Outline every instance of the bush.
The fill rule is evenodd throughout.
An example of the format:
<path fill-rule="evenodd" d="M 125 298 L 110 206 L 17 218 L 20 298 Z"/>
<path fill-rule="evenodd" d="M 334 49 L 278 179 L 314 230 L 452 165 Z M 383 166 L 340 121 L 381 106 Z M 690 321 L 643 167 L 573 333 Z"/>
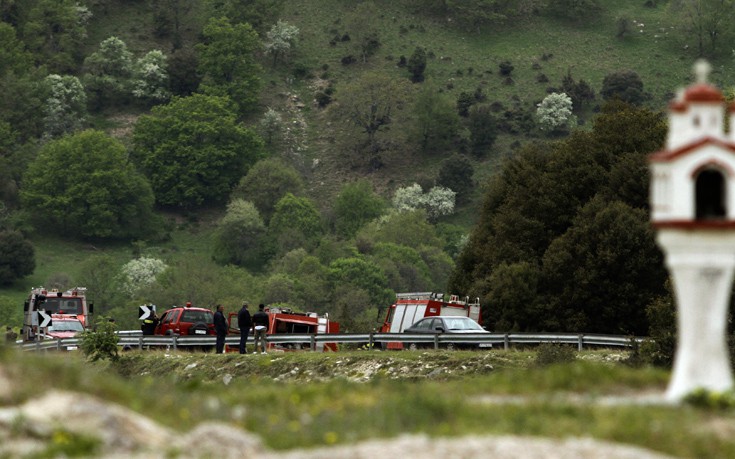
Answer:
<path fill-rule="evenodd" d="M 80 348 L 87 358 L 92 362 L 106 359 L 116 363 L 119 359 L 118 348 L 118 337 L 116 333 L 116 324 L 105 317 L 101 315 L 97 321 L 95 330 L 88 330 L 80 334 L 81 341 Z"/>
<path fill-rule="evenodd" d="M 576 352 L 572 346 L 558 343 L 543 343 L 539 345 L 536 355 L 535 364 L 540 367 L 556 364 L 573 362 L 576 358 Z"/>

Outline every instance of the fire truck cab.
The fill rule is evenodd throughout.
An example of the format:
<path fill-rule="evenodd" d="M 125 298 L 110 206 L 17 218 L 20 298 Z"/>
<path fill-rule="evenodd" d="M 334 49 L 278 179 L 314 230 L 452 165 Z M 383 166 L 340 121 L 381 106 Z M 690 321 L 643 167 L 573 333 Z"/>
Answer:
<path fill-rule="evenodd" d="M 468 317 L 481 324 L 481 307 L 478 297 L 471 302 L 469 296 L 461 300 L 458 295 L 451 295 L 446 299 L 444 293 L 426 292 L 417 292 L 413 293 L 396 293 L 396 301 L 389 308 L 381 329 L 381 333 L 400 333 L 424 317 L 439 316 L 457 316 Z M 403 344 L 399 342 L 389 342 L 384 344 L 385 349 L 403 350 Z"/>
<path fill-rule="evenodd" d="M 52 318 L 65 319 L 77 319 L 86 330 L 92 327 L 91 317 L 93 313 L 93 304 L 87 302 L 85 287 L 78 287 L 65 291 L 60 291 L 56 289 L 46 289 L 42 287 L 32 289 L 30 294 L 24 305 L 24 320 L 22 332 L 23 341 L 32 341 L 45 334 L 46 330 L 39 330 L 37 311 L 43 311 Z"/>

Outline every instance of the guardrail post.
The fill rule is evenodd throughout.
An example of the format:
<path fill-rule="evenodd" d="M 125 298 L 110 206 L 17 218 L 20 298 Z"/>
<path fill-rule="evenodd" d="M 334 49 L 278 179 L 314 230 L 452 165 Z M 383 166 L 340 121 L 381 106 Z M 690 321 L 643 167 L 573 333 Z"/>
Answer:
<path fill-rule="evenodd" d="M 143 348 L 143 342 L 144 338 L 145 337 L 141 336 L 139 338 L 139 350 L 142 350 Z"/>
<path fill-rule="evenodd" d="M 61 340 L 62 339 L 58 338 L 56 340 L 56 347 L 57 351 L 60 351 L 61 349 Z"/>
<path fill-rule="evenodd" d="M 316 350 L 316 345 L 315 334 L 312 334 L 310 337 L 310 348 L 312 352 L 315 352 Z"/>
<path fill-rule="evenodd" d="M 509 335 L 507 332 L 504 336 L 504 350 L 508 350 L 509 348 Z"/>
<path fill-rule="evenodd" d="M 175 352 L 177 351 L 177 347 L 178 335 L 172 335 L 173 341 L 173 351 Z"/>
<path fill-rule="evenodd" d="M 583 349 L 584 336 L 583 334 L 579 334 L 578 337 L 578 350 L 580 353 Z"/>
<path fill-rule="evenodd" d="M 434 336 L 434 349 L 437 350 L 439 349 L 439 335 L 437 332 Z"/>
<path fill-rule="evenodd" d="M 370 333 L 369 336 L 369 340 L 368 349 L 370 350 L 374 350 L 374 344 L 373 333 Z"/>

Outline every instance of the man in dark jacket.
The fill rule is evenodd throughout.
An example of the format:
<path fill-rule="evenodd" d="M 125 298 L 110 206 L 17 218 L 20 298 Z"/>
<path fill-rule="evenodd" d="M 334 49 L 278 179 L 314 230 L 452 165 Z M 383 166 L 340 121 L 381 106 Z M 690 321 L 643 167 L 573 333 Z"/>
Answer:
<path fill-rule="evenodd" d="M 269 323 L 269 315 L 264 311 L 265 305 L 260 303 L 259 310 L 252 317 L 254 333 L 254 338 L 255 352 L 257 353 L 259 341 L 261 345 L 261 354 L 266 354 L 267 350 L 266 335 Z"/>
<path fill-rule="evenodd" d="M 240 331 L 240 335 L 239 354 L 247 354 L 246 346 L 247 340 L 252 324 L 251 316 L 248 309 L 248 304 L 246 301 L 238 313 L 238 324 Z"/>
<path fill-rule="evenodd" d="M 225 340 L 228 330 L 227 322 L 225 318 L 223 313 L 224 307 L 220 304 L 216 306 L 216 311 L 214 314 L 214 325 L 216 333 L 216 354 L 224 353 Z"/>

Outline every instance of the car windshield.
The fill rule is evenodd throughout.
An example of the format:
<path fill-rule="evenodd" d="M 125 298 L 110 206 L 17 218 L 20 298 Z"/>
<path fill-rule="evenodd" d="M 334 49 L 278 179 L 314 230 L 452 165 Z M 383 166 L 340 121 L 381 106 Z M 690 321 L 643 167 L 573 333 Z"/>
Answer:
<path fill-rule="evenodd" d="M 448 330 L 469 330 L 484 331 L 484 329 L 476 322 L 471 319 L 467 318 L 458 317 L 456 318 L 450 318 L 444 319 Z"/>
<path fill-rule="evenodd" d="M 48 327 L 48 331 L 54 331 L 58 332 L 65 331 L 74 331 L 79 332 L 83 331 L 83 327 L 80 321 L 76 320 L 67 320 L 63 321 L 59 320 L 53 320 L 52 325 Z"/>

